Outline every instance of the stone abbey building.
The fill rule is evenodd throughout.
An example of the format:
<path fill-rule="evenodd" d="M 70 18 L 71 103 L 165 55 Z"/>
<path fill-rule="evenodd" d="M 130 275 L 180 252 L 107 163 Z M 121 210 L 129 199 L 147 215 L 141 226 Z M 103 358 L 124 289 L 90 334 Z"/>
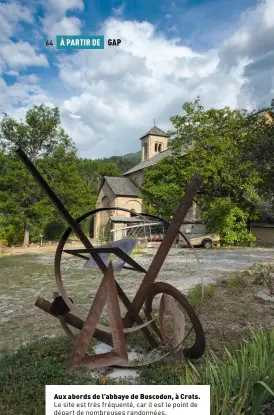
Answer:
<path fill-rule="evenodd" d="M 139 189 L 143 182 L 145 169 L 150 168 L 167 156 L 171 155 L 171 151 L 168 147 L 168 135 L 156 126 L 154 126 L 145 134 L 140 138 L 141 144 L 141 162 L 119 177 L 104 177 L 98 193 L 96 208 L 105 207 L 123 208 L 140 213 L 145 212 L 145 207 Z M 119 230 L 135 222 L 136 218 L 132 217 L 129 212 L 125 212 L 117 210 L 100 212 L 96 215 L 94 225 L 94 236 L 97 240 L 104 230 L 110 231 L 110 229 L 115 230 L 113 239 L 119 239 L 123 236 Z M 196 205 L 194 204 L 188 215 L 188 219 L 196 217 Z"/>

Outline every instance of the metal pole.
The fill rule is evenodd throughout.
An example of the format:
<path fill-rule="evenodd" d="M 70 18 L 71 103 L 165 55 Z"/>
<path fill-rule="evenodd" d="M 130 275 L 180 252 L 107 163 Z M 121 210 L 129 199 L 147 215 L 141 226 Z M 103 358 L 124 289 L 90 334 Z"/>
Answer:
<path fill-rule="evenodd" d="M 153 259 L 145 277 L 144 278 L 132 302 L 132 308 L 134 312 L 139 313 L 145 301 L 150 288 L 154 282 L 167 256 L 170 249 L 187 214 L 192 205 L 194 199 L 198 191 L 202 184 L 203 177 L 195 173 L 187 189 L 171 222 L 160 246 Z M 124 319 L 124 327 L 132 325 L 134 321 L 129 312 L 128 312 Z"/>

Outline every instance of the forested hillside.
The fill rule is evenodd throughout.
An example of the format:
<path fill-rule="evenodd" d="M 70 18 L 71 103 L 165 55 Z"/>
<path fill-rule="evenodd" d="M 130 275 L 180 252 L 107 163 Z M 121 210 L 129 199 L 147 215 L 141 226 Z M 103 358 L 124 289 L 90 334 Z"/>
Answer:
<path fill-rule="evenodd" d="M 97 161 L 99 161 L 111 163 L 113 163 L 117 165 L 121 172 L 121 174 L 125 173 L 127 171 L 139 163 L 140 163 L 141 159 L 141 151 L 135 153 L 131 153 L 121 156 L 113 156 L 108 158 L 104 158 Z"/>

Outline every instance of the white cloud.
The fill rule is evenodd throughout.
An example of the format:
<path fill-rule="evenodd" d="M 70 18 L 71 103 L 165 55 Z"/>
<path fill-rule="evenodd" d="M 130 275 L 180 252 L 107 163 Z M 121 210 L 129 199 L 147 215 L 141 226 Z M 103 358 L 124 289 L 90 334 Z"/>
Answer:
<path fill-rule="evenodd" d="M 69 11 L 82 11 L 84 8 L 84 4 L 82 0 L 45 0 L 44 5 L 46 12 L 45 18 L 41 19 L 43 28 L 43 30 L 48 37 L 55 40 L 56 35 L 76 35 L 80 34 L 82 24 L 79 18 L 73 16 L 69 17 L 65 15 Z"/>
<path fill-rule="evenodd" d="M 123 12 L 124 12 L 125 4 L 126 3 L 122 3 L 119 7 L 115 8 L 112 8 L 113 15 L 116 17 L 118 17 L 122 16 Z"/>
<path fill-rule="evenodd" d="M 60 16 L 64 15 L 68 10 L 83 10 L 84 8 L 84 4 L 83 0 L 57 0 L 59 1 L 53 0 L 44 0 L 44 5 L 46 9 L 50 12 L 57 14 Z"/>
<path fill-rule="evenodd" d="M 31 76 L 20 77 L 11 85 L 7 85 L 4 80 L 0 78 L 0 113 L 1 115 L 4 111 L 19 120 L 24 115 L 26 110 L 34 105 L 39 105 L 43 102 L 48 105 L 53 105 L 50 95 L 39 86 L 38 78 L 34 75 L 29 75 Z"/>
<path fill-rule="evenodd" d="M 18 41 L 20 42 L 11 42 L 11 41 L 2 45 L 0 49 L 0 55 L 5 63 L 11 68 L 14 69 L 23 68 L 27 66 L 48 66 L 48 62 L 46 56 L 43 54 L 37 54 L 33 46 L 26 42 Z"/>
<path fill-rule="evenodd" d="M 56 54 L 59 74 L 59 85 L 69 94 L 66 99 L 61 100 L 58 95 L 50 94 L 39 86 L 39 80 L 34 77 L 28 78 L 19 77 L 14 85 L 8 86 L 2 81 L 0 85 L 0 102 L 7 101 L 10 110 L 14 109 L 16 116 L 35 103 L 39 104 L 43 102 L 60 106 L 63 126 L 77 144 L 80 157 L 103 157 L 139 150 L 140 143 L 138 138 L 153 125 L 153 118 L 161 129 L 170 129 L 169 117 L 181 112 L 182 103 L 195 99 L 199 94 L 205 107 L 216 107 L 231 106 L 251 109 L 269 104 L 274 92 L 274 54 L 273 49 L 274 27 L 274 0 L 266 0 L 261 2 L 253 9 L 246 10 L 232 36 L 226 39 L 218 48 L 199 53 L 193 48 L 187 47 L 181 39 L 170 39 L 160 33 L 149 22 L 123 21 L 119 10 L 113 11 L 119 17 L 107 19 L 97 33 L 105 35 L 106 39 L 119 37 L 123 40 L 118 48 L 105 46 L 105 50 L 79 51 L 71 55 L 63 53 Z M 83 10 L 83 2 L 78 0 L 60 1 L 51 0 L 46 2 L 46 13 L 43 23 L 43 30 L 48 31 L 50 36 L 58 30 L 59 34 L 80 34 L 81 22 L 77 17 L 66 16 L 68 10 Z M 26 64 L 31 61 L 43 64 L 43 56 L 27 48 L 21 59 Z M 14 67 L 19 64 L 15 54 L 10 56 L 0 51 L 0 69 L 8 59 Z"/>
<path fill-rule="evenodd" d="M 47 32 L 48 37 L 55 42 L 56 36 L 57 35 L 79 35 L 81 32 L 81 20 L 76 17 L 64 17 L 59 20 L 55 20 L 55 16 L 52 16 L 45 19 L 44 20 L 44 30 L 46 34 Z"/>
<path fill-rule="evenodd" d="M 69 116 L 76 119 L 80 119 L 81 117 L 81 115 L 74 114 L 70 114 L 69 112 Z"/>
<path fill-rule="evenodd" d="M 33 17 L 32 13 L 28 7 L 20 4 L 20 2 L 14 1 L 12 2 L 0 3 L 0 41 L 5 40 L 13 35 L 18 28 L 18 24 L 21 20 L 21 22 L 33 23 Z"/>
<path fill-rule="evenodd" d="M 35 49 L 29 42 L 20 41 L 16 42 L 10 39 L 14 35 L 21 30 L 21 22 L 31 24 L 34 22 L 33 13 L 28 7 L 22 5 L 16 1 L 11 1 L 4 3 L 0 3 L 0 28 L 1 26 L 0 35 L 0 74 L 6 69 L 6 74 L 14 76 L 17 69 L 21 69 L 30 66 L 48 66 L 47 58 L 42 54 L 37 54 Z"/>
<path fill-rule="evenodd" d="M 152 121 L 155 117 L 162 128 L 170 128 L 169 117 L 180 110 L 181 106 L 185 100 L 195 99 L 197 95 L 208 95 L 208 102 L 216 105 L 216 97 L 219 105 L 235 105 L 236 99 L 233 93 L 238 87 L 237 83 L 241 74 L 230 75 L 231 80 L 225 89 L 223 84 L 227 83 L 226 76 L 216 73 L 219 62 L 219 58 L 216 50 L 203 55 L 179 43 L 177 39 L 169 40 L 162 35 L 156 34 L 154 26 L 147 22 L 132 22 L 109 19 L 105 24 L 102 30 L 106 38 L 120 37 L 122 42 L 119 48 L 107 48 L 103 51 L 80 51 L 72 56 L 64 56 L 59 60 L 60 78 L 66 85 L 73 87 L 80 92 L 64 102 L 62 106 L 62 113 L 76 113 L 81 115 L 81 125 L 85 124 L 90 127 L 99 141 L 97 147 L 92 146 L 90 156 L 103 156 L 100 152 L 104 151 L 106 156 L 118 151 L 125 151 L 138 150 L 139 142 L 138 137 L 152 125 Z M 86 143 L 74 127 L 73 133 L 81 155 L 86 154 Z M 67 129 L 72 128 L 64 116 L 64 122 Z M 218 100 L 218 93 L 222 88 L 223 92 Z"/>
<path fill-rule="evenodd" d="M 5 73 L 5 75 L 12 76 L 10 77 L 15 77 L 19 76 L 19 72 L 12 70 L 7 70 Z"/>

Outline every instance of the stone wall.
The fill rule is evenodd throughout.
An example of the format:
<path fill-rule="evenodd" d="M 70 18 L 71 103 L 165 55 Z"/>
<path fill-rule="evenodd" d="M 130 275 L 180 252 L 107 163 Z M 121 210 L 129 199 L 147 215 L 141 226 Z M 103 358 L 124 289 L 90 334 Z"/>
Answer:
<path fill-rule="evenodd" d="M 266 246 L 264 247 L 270 246 L 274 246 L 274 227 L 270 227 L 260 226 L 262 227 L 255 226 L 251 226 L 251 232 L 255 235 L 256 239 L 256 245 L 259 246 Z"/>

